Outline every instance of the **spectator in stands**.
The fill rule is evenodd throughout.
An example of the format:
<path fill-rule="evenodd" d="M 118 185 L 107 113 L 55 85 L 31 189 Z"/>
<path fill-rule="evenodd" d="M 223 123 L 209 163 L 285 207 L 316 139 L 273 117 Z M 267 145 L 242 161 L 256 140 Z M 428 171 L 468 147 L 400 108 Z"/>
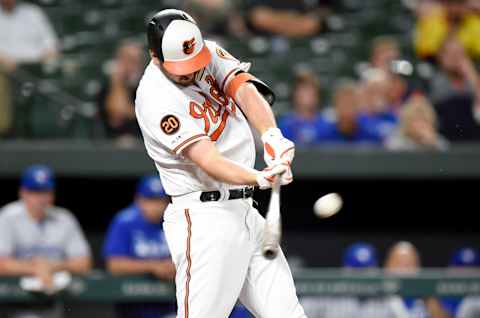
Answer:
<path fill-rule="evenodd" d="M 370 55 L 370 69 L 364 74 L 367 80 L 373 76 L 375 78 L 383 77 L 386 102 L 390 109 L 390 110 L 397 111 L 411 95 L 421 93 L 417 86 L 405 76 L 406 70 L 398 66 L 404 65 L 398 62 L 401 61 L 401 54 L 398 42 L 395 38 L 385 36 L 381 36 L 374 39 Z"/>
<path fill-rule="evenodd" d="M 7 134 L 11 128 L 13 115 L 12 100 L 10 82 L 8 78 L 8 74 L 14 71 L 18 64 L 43 62 L 54 58 L 58 55 L 57 46 L 57 38 L 53 29 L 47 17 L 39 7 L 34 5 L 21 2 L 19 3 L 15 0 L 0 0 L 0 107 L 0 136 Z"/>
<path fill-rule="evenodd" d="M 480 76 L 473 63 L 460 44 L 455 38 L 451 37 L 445 41 L 438 57 L 440 69 L 438 73 L 432 79 L 430 86 L 430 96 L 438 114 L 440 131 L 448 140 L 455 141 L 480 140 Z"/>
<path fill-rule="evenodd" d="M 283 116 L 279 121 L 279 127 L 282 131 L 284 136 L 292 140 L 298 145 L 312 145 L 319 142 L 323 120 L 319 111 L 320 102 L 320 85 L 318 80 L 311 72 L 302 72 L 296 75 L 292 98 L 293 111 Z"/>
<path fill-rule="evenodd" d="M 434 58 L 442 46 L 447 37 L 452 34 L 461 44 L 470 56 L 474 58 L 480 57 L 480 8 L 477 0 L 443 0 L 439 1 L 427 0 L 420 1 L 416 9 L 417 21 L 415 30 L 414 43 L 416 52 L 419 57 L 426 58 Z"/>
<path fill-rule="evenodd" d="M 439 301 L 432 297 L 424 299 L 413 298 L 407 297 L 403 298 L 397 297 L 388 298 L 388 304 L 391 308 L 395 308 L 396 316 L 399 317 L 437 318 L 450 318 L 450 316 Z M 420 269 L 420 257 L 418 252 L 414 245 L 409 242 L 402 241 L 393 245 L 388 252 L 385 263 L 385 269 L 388 273 L 393 274 L 407 275 L 416 274 Z"/>
<path fill-rule="evenodd" d="M 340 85 L 335 89 L 333 98 L 334 118 L 329 118 L 324 114 L 319 142 L 326 144 L 363 144 L 380 145 L 382 141 L 382 137 L 375 122 L 371 118 L 360 113 L 359 109 L 358 100 L 359 93 L 358 88 L 354 83 L 347 82 Z"/>
<path fill-rule="evenodd" d="M 398 117 L 393 107 L 388 99 L 389 91 L 392 82 L 390 80 L 389 74 L 381 69 L 371 69 L 368 73 L 360 86 L 361 91 L 360 92 L 364 96 L 360 99 L 362 102 L 361 109 L 368 117 L 372 119 L 383 139 L 389 137 L 398 124 Z"/>
<path fill-rule="evenodd" d="M 17 64 L 26 63 L 36 63 L 45 61 L 49 59 L 54 58 L 58 55 L 58 41 L 55 33 L 48 19 L 41 9 L 34 5 L 21 2 L 19 3 L 15 0 L 0 0 L 0 37 L 2 40 L 0 44 L 0 65 L 10 70 L 14 70 Z"/>
<path fill-rule="evenodd" d="M 450 271 L 457 273 L 469 273 L 474 272 L 478 273 L 480 270 L 480 252 L 476 249 L 472 247 L 463 247 L 453 252 L 451 257 L 449 267 Z M 452 317 L 461 317 L 465 316 L 470 317 L 476 317 L 470 313 L 476 307 L 478 307 L 477 315 L 480 314 L 480 298 L 476 297 L 466 297 L 465 299 L 452 297 L 442 299 L 442 304 Z M 459 308 L 463 307 L 463 314 L 459 316 Z M 468 305 L 463 306 L 464 301 Z"/>
<path fill-rule="evenodd" d="M 258 34 L 271 35 L 277 35 L 287 37 L 309 37 L 317 35 L 322 29 L 323 22 L 328 12 L 329 1 L 325 0 L 301 1 L 279 0 L 247 0 L 247 22 L 253 31 Z"/>
<path fill-rule="evenodd" d="M 397 40 L 391 37 L 384 36 L 380 36 L 373 40 L 370 55 L 370 66 L 375 69 L 380 69 L 387 73 L 391 71 L 392 62 L 399 59 L 401 54 Z"/>
<path fill-rule="evenodd" d="M 91 268 L 91 262 L 90 249 L 79 225 L 71 212 L 53 205 L 55 183 L 52 170 L 45 166 L 35 165 L 26 169 L 21 178 L 20 192 L 20 200 L 9 204 L 3 207 L 0 212 L 0 275 L 29 276 L 34 276 L 41 282 L 46 293 L 54 289 L 53 277 L 56 272 L 65 271 L 77 274 L 87 274 Z M 24 305 L 14 309 L 13 317 L 62 317 L 61 307 L 51 304 L 51 305 L 28 308 Z"/>
<path fill-rule="evenodd" d="M 100 114 L 108 137 L 128 141 L 140 137 L 140 131 L 135 116 L 134 105 L 136 90 L 143 71 L 145 60 L 142 45 L 132 40 L 126 40 L 121 43 L 116 52 L 113 68 L 110 73 L 109 81 L 103 87 L 98 98 Z"/>
<path fill-rule="evenodd" d="M 420 96 L 412 96 L 400 112 L 400 127 L 387 139 L 385 144 L 388 150 L 417 150 L 421 149 L 442 150 L 448 149 L 448 141 L 437 132 L 437 121 L 435 112 L 427 98 Z"/>
<path fill-rule="evenodd" d="M 103 253 L 108 271 L 116 275 L 149 274 L 166 281 L 172 281 L 175 276 L 175 268 L 172 262 L 162 226 L 163 214 L 169 203 L 169 200 L 157 175 L 143 177 L 139 182 L 136 193 L 135 202 L 117 214 L 109 228 L 103 249 Z M 174 311 L 174 305 L 169 303 L 143 303 L 138 305 L 126 304 L 117 304 L 116 309 L 119 317 L 162 317 Z"/>
<path fill-rule="evenodd" d="M 226 31 L 229 31 L 229 33 L 238 37 L 243 37 L 247 31 L 243 17 L 240 15 L 238 1 L 216 0 L 185 0 L 183 3 L 183 9 L 189 12 L 189 13 L 201 27 L 203 31 L 209 34 L 220 35 L 225 35 Z"/>

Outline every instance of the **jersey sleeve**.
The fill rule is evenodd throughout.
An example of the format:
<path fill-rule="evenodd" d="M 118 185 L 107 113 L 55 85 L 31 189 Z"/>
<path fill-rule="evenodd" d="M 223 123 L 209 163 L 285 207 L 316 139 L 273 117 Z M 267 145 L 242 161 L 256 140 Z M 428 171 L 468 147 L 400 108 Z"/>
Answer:
<path fill-rule="evenodd" d="M 206 41 L 208 47 L 211 52 L 212 58 L 211 62 L 213 75 L 218 83 L 221 90 L 228 96 L 234 98 L 236 91 L 244 81 L 245 82 L 256 78 L 248 72 L 250 68 L 251 64 L 242 62 L 234 57 L 224 49 L 214 42 Z"/>
<path fill-rule="evenodd" d="M 137 118 L 143 133 L 147 135 L 157 142 L 168 149 L 170 152 L 178 155 L 188 146 L 201 139 L 209 139 L 205 132 L 200 128 L 186 112 L 182 113 L 179 109 L 188 109 L 190 101 L 186 96 L 166 101 L 159 100 L 157 101 L 149 100 L 137 100 Z"/>
<path fill-rule="evenodd" d="M 124 222 L 119 222 L 118 220 L 114 220 L 109 229 L 104 243 L 103 250 L 103 255 L 104 259 L 117 256 L 124 256 L 126 257 L 131 256 L 130 253 L 131 246 L 130 235 L 127 224 Z"/>

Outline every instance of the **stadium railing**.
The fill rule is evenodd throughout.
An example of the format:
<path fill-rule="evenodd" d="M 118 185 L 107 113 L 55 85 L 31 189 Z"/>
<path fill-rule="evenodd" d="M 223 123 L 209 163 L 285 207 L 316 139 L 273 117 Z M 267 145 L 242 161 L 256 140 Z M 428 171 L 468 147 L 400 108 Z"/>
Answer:
<path fill-rule="evenodd" d="M 295 271 L 294 275 L 297 291 L 300 296 L 338 296 L 377 297 L 399 295 L 406 297 L 422 297 L 426 296 L 445 297 L 462 297 L 480 294 L 480 271 L 472 272 L 467 271 L 457 272 L 450 270 L 424 270 L 415 274 L 389 274 L 382 271 L 349 271 L 338 269 L 307 269 Z M 124 302 L 169 301 L 175 298 L 175 289 L 173 284 L 160 281 L 152 277 L 141 276 L 133 277 L 125 277 L 111 276 L 103 272 L 97 272 L 85 277 L 74 277 L 70 285 L 63 291 L 53 296 L 48 296 L 27 292 L 21 289 L 19 283 L 19 278 L 9 277 L 0 277 L 0 302 L 19 303 L 25 303 L 40 302 L 51 297 L 67 302 L 101 302 L 105 303 Z"/>

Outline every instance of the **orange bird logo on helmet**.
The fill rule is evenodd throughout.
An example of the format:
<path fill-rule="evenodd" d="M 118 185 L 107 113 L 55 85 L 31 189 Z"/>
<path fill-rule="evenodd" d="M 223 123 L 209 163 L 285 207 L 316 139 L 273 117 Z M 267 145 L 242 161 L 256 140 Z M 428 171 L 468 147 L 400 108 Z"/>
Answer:
<path fill-rule="evenodd" d="M 196 42 L 195 44 L 195 38 L 192 38 L 192 39 L 184 41 L 183 44 L 183 52 L 188 55 L 193 53 Z"/>

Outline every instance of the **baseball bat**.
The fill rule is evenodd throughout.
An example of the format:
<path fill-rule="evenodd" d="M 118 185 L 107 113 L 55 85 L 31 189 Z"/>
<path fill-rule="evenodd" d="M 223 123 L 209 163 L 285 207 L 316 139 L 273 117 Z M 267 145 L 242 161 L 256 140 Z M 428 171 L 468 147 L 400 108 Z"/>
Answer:
<path fill-rule="evenodd" d="M 263 256 L 268 259 L 274 259 L 278 254 L 281 236 L 281 225 L 280 202 L 280 177 L 277 177 L 275 181 L 272 186 L 271 197 L 270 196 L 269 206 L 266 215 L 266 219 L 262 249 Z"/>

